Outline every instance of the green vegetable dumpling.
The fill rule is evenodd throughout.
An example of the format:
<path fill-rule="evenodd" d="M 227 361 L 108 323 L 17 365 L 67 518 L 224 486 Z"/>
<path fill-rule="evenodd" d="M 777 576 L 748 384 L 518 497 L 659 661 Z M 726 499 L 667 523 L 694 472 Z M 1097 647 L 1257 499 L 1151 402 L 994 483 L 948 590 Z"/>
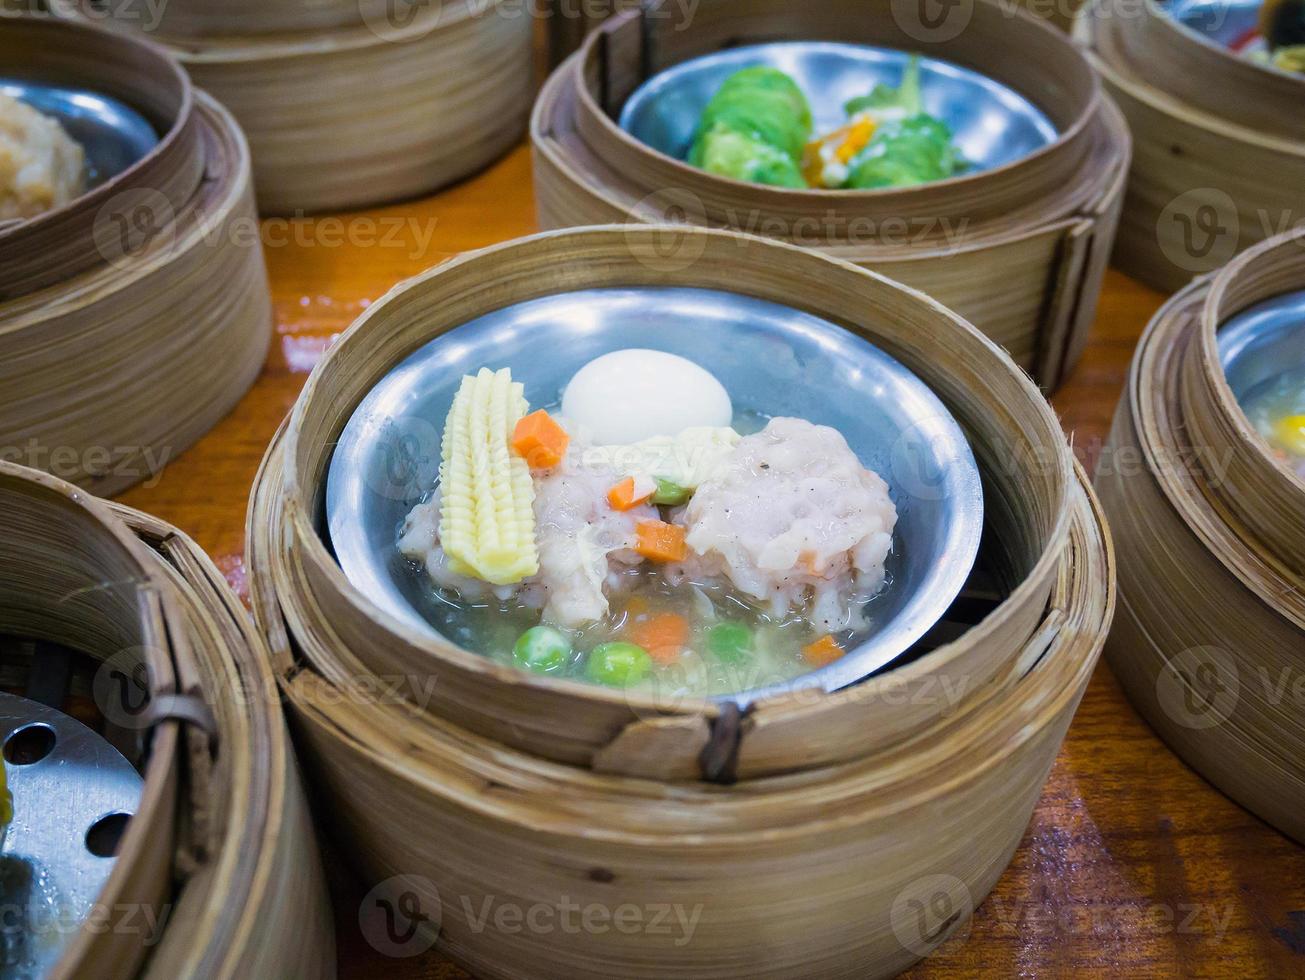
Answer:
<path fill-rule="evenodd" d="M 735 179 L 779 186 L 800 188 L 806 186 L 800 170 L 803 151 L 812 133 L 812 116 L 806 97 L 793 79 L 776 68 L 754 67 L 740 70 L 729 76 L 703 111 L 689 156 L 689 163 L 711 172 Z"/>
<path fill-rule="evenodd" d="M 903 120 L 891 120 L 880 125 L 865 150 L 851 161 L 848 177 L 844 187 L 852 189 L 870 189 L 913 186 L 954 176 L 964 164 L 953 144 L 950 130 L 941 120 L 926 114 L 918 114 Z"/>

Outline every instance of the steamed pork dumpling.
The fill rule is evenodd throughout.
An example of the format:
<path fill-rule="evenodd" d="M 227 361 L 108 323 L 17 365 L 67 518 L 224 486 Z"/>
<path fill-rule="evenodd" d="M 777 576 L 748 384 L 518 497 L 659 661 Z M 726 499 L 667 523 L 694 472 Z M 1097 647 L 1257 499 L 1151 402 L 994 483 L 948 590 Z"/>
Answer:
<path fill-rule="evenodd" d="M 622 476 L 616 471 L 584 462 L 583 449 L 577 448 L 557 467 L 537 477 L 535 505 L 541 571 L 529 585 L 538 593 L 534 601 L 542 604 L 544 621 L 564 627 L 576 628 L 603 618 L 608 613 L 608 596 L 619 591 L 629 580 L 622 574 L 643 560 L 633 549 L 637 538 L 636 527 L 640 521 L 658 519 L 656 508 L 644 503 L 624 512 L 613 509 L 606 498 L 609 490 Z"/>
<path fill-rule="evenodd" d="M 811 111 L 805 95 L 794 80 L 777 68 L 753 67 L 738 71 L 727 78 L 702 114 L 689 156 L 690 163 L 707 171 L 742 181 L 794 188 L 807 187 L 800 170 L 804 149 L 810 138 L 813 125 Z"/>
<path fill-rule="evenodd" d="M 881 589 L 897 514 L 883 479 L 862 466 L 838 431 L 795 418 L 774 418 L 761 433 L 744 437 L 712 477 L 700 486 L 681 516 L 692 556 L 680 572 L 687 577 L 724 577 L 738 591 L 766 605 L 775 617 L 803 611 L 822 630 L 831 632 L 858 626 L 856 599 L 868 599 Z"/>
<path fill-rule="evenodd" d="M 84 191 L 86 183 L 84 152 L 81 146 L 68 136 L 58 122 L 10 96 L 0 93 L 0 221 L 28 219 L 69 202 Z"/>

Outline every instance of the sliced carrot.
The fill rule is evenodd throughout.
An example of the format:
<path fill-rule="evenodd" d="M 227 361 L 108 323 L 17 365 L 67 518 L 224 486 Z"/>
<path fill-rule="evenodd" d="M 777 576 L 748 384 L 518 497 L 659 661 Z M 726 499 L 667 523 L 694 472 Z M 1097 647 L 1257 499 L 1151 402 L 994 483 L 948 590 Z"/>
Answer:
<path fill-rule="evenodd" d="M 846 164 L 869 143 L 875 131 L 875 123 L 870 118 L 861 118 L 845 128 L 845 137 L 836 150 L 836 158 L 842 163 Z"/>
<path fill-rule="evenodd" d="M 658 490 L 655 481 L 645 477 L 628 477 L 618 483 L 609 490 L 607 496 L 608 502 L 616 511 L 627 511 L 647 501 Z"/>
<path fill-rule="evenodd" d="M 678 658 L 688 642 L 690 627 L 686 618 L 676 613 L 660 613 L 633 623 L 626 631 L 630 640 L 647 650 L 657 663 L 672 663 Z"/>
<path fill-rule="evenodd" d="M 845 652 L 832 635 L 827 634 L 803 648 L 802 653 L 805 660 L 814 666 L 822 667 L 834 662 L 843 656 Z"/>
<path fill-rule="evenodd" d="M 656 520 L 644 520 L 636 525 L 637 538 L 634 551 L 654 562 L 673 562 L 683 560 L 687 554 L 687 547 L 685 541 L 685 529 L 680 526 Z"/>
<path fill-rule="evenodd" d="M 555 466 L 563 460 L 570 436 L 545 410 L 537 410 L 519 420 L 514 429 L 511 445 L 514 452 L 526 460 L 532 469 L 543 469 Z"/>

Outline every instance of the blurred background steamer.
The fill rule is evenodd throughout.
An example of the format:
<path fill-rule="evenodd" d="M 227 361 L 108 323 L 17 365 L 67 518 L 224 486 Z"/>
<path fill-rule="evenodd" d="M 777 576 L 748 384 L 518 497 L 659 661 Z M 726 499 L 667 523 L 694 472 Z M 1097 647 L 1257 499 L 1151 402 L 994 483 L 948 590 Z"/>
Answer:
<path fill-rule="evenodd" d="M 1120 612 L 1106 649 L 1112 668 L 1135 705 L 1176 753 L 1221 790 L 1297 841 L 1305 841 L 1301 800 L 1305 798 L 1305 716 L 1296 697 L 1305 662 L 1305 326 L 1305 238 L 1298 234 L 1271 238 L 1175 296 L 1155 318 L 1139 348 L 1106 454 L 1097 483 L 1116 536 L 1120 565 Z M 1139 473 L 1122 465 L 1132 452 L 1145 462 Z"/>
<path fill-rule="evenodd" d="M 965 29 L 940 41 L 900 23 L 887 0 L 858 5 L 827 0 L 798 4 L 770 0 L 703 0 L 688 28 L 676 30 L 665 1 L 607 20 L 546 82 L 532 116 L 536 198 L 541 225 L 552 228 L 611 222 L 677 222 L 767 234 L 849 260 L 920 289 L 961 313 L 1002 346 L 1046 389 L 1054 389 L 1082 353 L 1112 241 L 1131 146 L 1121 118 L 1082 55 L 1062 34 L 1033 17 L 986 0 L 975 2 Z M 1054 135 L 1012 158 L 917 187 L 831 191 L 746 184 L 703 171 L 625 131 L 620 114 L 639 87 L 673 75 L 687 77 L 697 58 L 732 57 L 738 47 L 824 41 L 923 56 L 923 104 L 959 127 L 968 109 L 963 102 L 944 105 L 939 82 L 967 72 L 995 112 L 1033 109 L 1047 119 Z M 690 130 L 704 106 L 697 93 L 657 89 Z M 898 87 L 903 80 L 903 62 L 865 75 L 864 96 L 879 82 Z M 842 91 L 818 88 L 805 93 L 813 106 L 838 106 Z M 946 75 L 927 65 L 949 63 Z M 998 131 L 1011 128 L 996 117 Z"/>
<path fill-rule="evenodd" d="M 183 65 L 197 84 L 230 110 L 248 137 L 253 157 L 254 182 L 260 213 L 281 215 L 344 210 L 393 202 L 429 193 L 482 169 L 517 143 L 523 131 L 533 89 L 532 37 L 536 24 L 524 6 L 506 2 L 406 4 L 380 2 L 276 3 L 116 3 L 103 5 L 87 0 L 52 0 L 50 7 L 60 17 L 96 23 L 162 43 Z"/>
<path fill-rule="evenodd" d="M 645 4 L 647 0 L 590 0 L 581 4 L 574 0 L 546 0 L 543 6 L 548 18 L 547 51 L 549 68 L 556 68 L 582 45 L 585 38 L 611 16 L 637 9 Z M 1083 0 L 1017 0 L 1021 7 L 1066 31 L 1070 30 L 1075 15 L 1082 5 Z"/>
<path fill-rule="evenodd" d="M 186 536 L 149 516 L 106 503 L 46 474 L 0 462 L 0 725 L 7 783 L 0 869 L 5 899 L 4 971 L 13 976 L 207 977 L 254 976 L 334 977 L 333 928 L 311 823 L 262 641 L 216 568 Z"/>
<path fill-rule="evenodd" d="M 1288 59 L 1275 63 L 1263 30 L 1275 34 L 1274 51 L 1282 56 L 1294 48 L 1291 29 L 1278 34 L 1269 23 L 1301 24 L 1302 8 L 1297 0 L 1148 0 L 1140 5 L 1111 0 L 1096 0 L 1081 11 L 1074 30 L 1127 119 L 1136 144 L 1114 260 L 1123 271 L 1166 293 L 1184 287 L 1194 276 L 1215 271 L 1248 246 L 1305 224 L 1305 204 L 1299 189 L 1305 184 L 1305 73 L 1291 69 Z"/>
<path fill-rule="evenodd" d="M 5 176 L 7 206 L 24 209 L 0 228 L 0 446 L 5 456 L 45 469 L 101 493 L 114 493 L 148 478 L 217 423 L 241 399 L 261 368 L 271 336 L 272 312 L 261 248 L 251 232 L 256 223 L 246 142 L 230 115 L 208 96 L 194 90 L 185 72 L 159 48 L 103 29 L 36 16 L 0 15 L 0 48 L 4 53 L 0 98 L 26 120 L 24 138 L 9 138 L 6 154 L 29 163 Z M 76 180 L 56 193 L 47 169 L 61 157 L 72 157 Z"/>

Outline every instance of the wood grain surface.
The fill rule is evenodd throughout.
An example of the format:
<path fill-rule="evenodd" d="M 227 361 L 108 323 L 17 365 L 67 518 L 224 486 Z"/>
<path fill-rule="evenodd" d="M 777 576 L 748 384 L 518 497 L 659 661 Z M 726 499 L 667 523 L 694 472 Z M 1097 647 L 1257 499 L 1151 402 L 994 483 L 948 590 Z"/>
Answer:
<path fill-rule="evenodd" d="M 908 976 L 1292 977 L 1305 975 L 1305 851 L 1220 795 L 1172 755 L 1132 710 L 1104 663 L 1097 670 L 1014 862 L 969 925 Z M 265 448 L 321 352 L 366 306 L 395 282 L 463 251 L 535 231 L 528 152 L 520 147 L 484 174 L 431 198 L 371 212 L 314 219 L 264 221 L 263 234 L 275 302 L 277 335 L 267 366 L 253 390 L 215 431 L 169 466 L 153 486 L 137 487 L 120 499 L 184 528 L 209 552 L 239 591 L 247 592 L 241 544 L 248 491 Z M 1164 297 L 1111 271 L 1090 347 L 1081 365 L 1054 401 L 1080 458 L 1092 467 L 1099 456 L 1137 337 Z M 327 849 L 336 902 L 341 977 L 431 978 L 467 976 L 435 951 L 409 959 L 390 959 L 372 950 L 358 930 L 358 909 L 364 890 L 349 874 L 338 849 Z"/>

